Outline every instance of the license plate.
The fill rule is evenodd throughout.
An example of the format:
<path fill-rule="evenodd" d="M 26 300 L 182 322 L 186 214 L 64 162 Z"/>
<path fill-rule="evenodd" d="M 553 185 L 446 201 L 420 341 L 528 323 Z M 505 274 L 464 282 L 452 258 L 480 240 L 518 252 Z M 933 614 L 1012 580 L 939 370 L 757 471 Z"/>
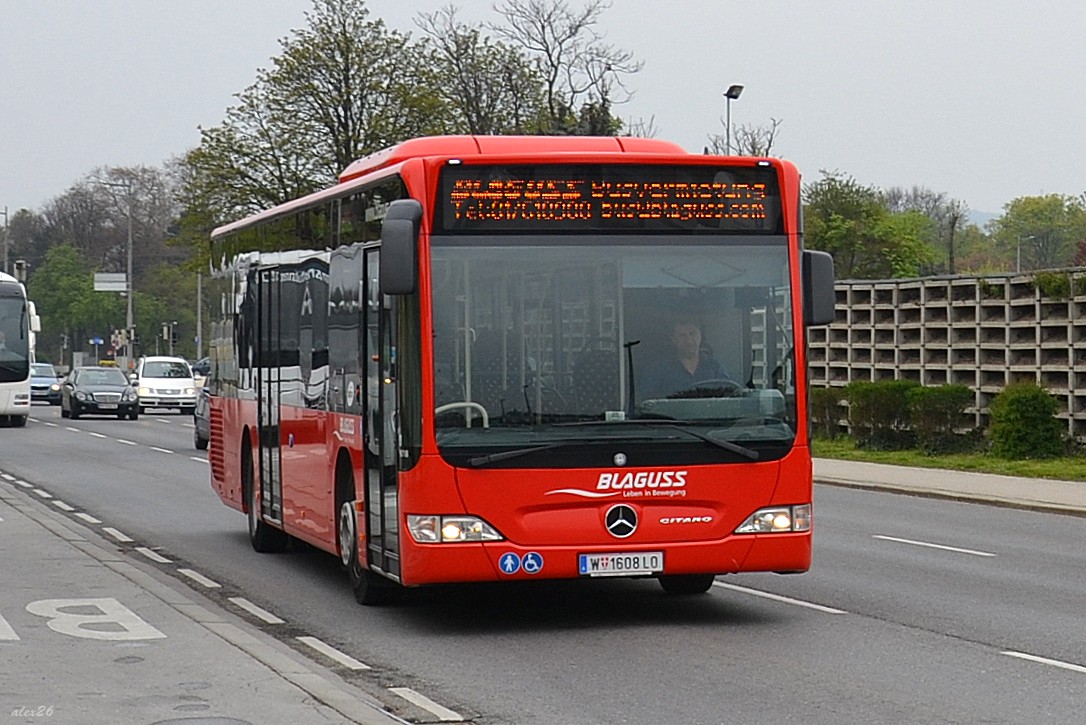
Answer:
<path fill-rule="evenodd" d="M 662 573 L 663 569 L 663 562 L 664 556 L 662 551 L 649 551 L 646 552 L 596 553 L 579 555 L 579 573 L 583 576 L 595 577 L 600 576 L 632 576 Z"/>
<path fill-rule="evenodd" d="M 112 410 L 118 408 L 118 404 L 105 403 L 101 403 L 98 407 L 103 410 Z"/>

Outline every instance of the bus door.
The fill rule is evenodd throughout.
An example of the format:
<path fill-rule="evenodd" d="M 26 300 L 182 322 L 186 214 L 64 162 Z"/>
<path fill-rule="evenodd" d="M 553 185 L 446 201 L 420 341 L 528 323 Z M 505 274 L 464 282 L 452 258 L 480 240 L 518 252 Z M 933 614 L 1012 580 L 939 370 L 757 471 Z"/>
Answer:
<path fill-rule="evenodd" d="M 257 374 L 257 391 L 259 458 L 259 479 L 261 483 L 261 512 L 264 517 L 278 523 L 282 524 L 282 489 L 280 429 L 281 368 L 280 351 L 280 297 L 279 290 L 280 276 L 278 268 L 260 270 L 257 305 L 258 315 L 257 337 L 260 342 L 255 366 Z"/>
<path fill-rule="evenodd" d="M 396 374 L 395 306 L 393 298 L 381 294 L 379 284 L 379 249 L 368 250 L 366 261 L 367 289 L 365 310 L 366 340 L 365 360 L 366 380 L 366 472 L 365 505 L 367 513 L 367 552 L 370 565 L 398 578 L 400 574 L 397 472 L 398 452 Z"/>

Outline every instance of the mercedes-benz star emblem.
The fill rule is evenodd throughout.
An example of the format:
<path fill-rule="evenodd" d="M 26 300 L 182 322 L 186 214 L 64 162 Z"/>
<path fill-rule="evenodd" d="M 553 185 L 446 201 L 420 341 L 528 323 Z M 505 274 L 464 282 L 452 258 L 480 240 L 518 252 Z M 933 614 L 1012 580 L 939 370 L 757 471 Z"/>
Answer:
<path fill-rule="evenodd" d="M 637 527 L 637 515 L 634 509 L 627 505 L 623 504 L 619 504 L 611 507 L 606 513 L 605 522 L 608 531 L 617 538 L 626 538 L 633 534 Z"/>

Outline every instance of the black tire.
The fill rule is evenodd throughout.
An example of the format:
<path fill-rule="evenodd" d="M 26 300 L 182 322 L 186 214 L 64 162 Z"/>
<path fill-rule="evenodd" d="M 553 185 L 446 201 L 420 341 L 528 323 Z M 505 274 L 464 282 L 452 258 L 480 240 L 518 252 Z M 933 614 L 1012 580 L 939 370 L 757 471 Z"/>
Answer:
<path fill-rule="evenodd" d="M 117 413 L 117 416 L 116 416 L 118 420 L 123 420 L 127 417 L 126 413 L 120 412 L 122 413 Z"/>
<path fill-rule="evenodd" d="M 194 432 L 194 447 L 198 450 L 208 450 L 209 440 L 201 437 L 199 434 Z"/>
<path fill-rule="evenodd" d="M 353 509 L 353 501 L 345 501 L 341 504 L 337 521 L 337 534 L 340 543 L 341 559 L 346 569 L 350 586 L 357 602 L 366 606 L 379 606 L 395 602 L 402 596 L 403 588 L 394 582 L 362 567 L 360 563 L 355 517 Z"/>
<path fill-rule="evenodd" d="M 128 413 L 128 419 L 134 421 L 138 419 L 139 415 L 137 410 L 134 410 Z"/>
<path fill-rule="evenodd" d="M 17 428 L 21 427 L 25 427 L 27 422 L 28 416 L 22 415 L 15 415 L 10 417 L 10 425 Z"/>
<path fill-rule="evenodd" d="M 77 404 L 73 403 L 69 412 L 69 418 L 73 420 L 78 419 L 80 415 Z"/>
<path fill-rule="evenodd" d="M 365 606 L 380 606 L 396 602 L 401 596 L 404 589 L 394 582 L 358 565 L 356 557 L 354 564 L 348 568 L 348 575 L 354 596 L 358 603 Z"/>
<path fill-rule="evenodd" d="M 58 406 L 61 404 L 59 400 L 50 400 L 49 403 L 52 406 Z"/>
<path fill-rule="evenodd" d="M 260 514 L 260 501 L 259 492 L 256 488 L 251 448 L 247 444 L 243 446 L 241 463 L 243 490 L 246 496 L 248 505 L 248 528 L 250 541 L 254 550 L 260 553 L 281 553 L 287 548 L 289 537 L 281 530 L 276 528 L 264 521 Z"/>
<path fill-rule="evenodd" d="M 138 407 L 138 413 L 141 414 L 145 414 L 147 410 L 147 408 L 146 407 L 142 405 Z"/>
<path fill-rule="evenodd" d="M 702 594 L 708 591 L 715 580 L 715 575 L 709 574 L 701 574 L 697 575 L 680 575 L 662 576 L 658 578 L 659 583 L 667 594 L 682 596 Z"/>

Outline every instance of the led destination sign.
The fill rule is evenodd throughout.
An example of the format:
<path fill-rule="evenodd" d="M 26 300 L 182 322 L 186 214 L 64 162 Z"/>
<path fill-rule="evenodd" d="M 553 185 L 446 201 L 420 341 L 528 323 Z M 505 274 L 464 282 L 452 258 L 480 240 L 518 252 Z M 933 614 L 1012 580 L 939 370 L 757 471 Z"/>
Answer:
<path fill-rule="evenodd" d="M 450 166 L 445 169 L 442 180 L 441 216 L 438 227 L 446 232 L 604 232 L 702 230 L 737 232 L 774 233 L 781 227 L 779 194 L 775 171 L 766 167 L 723 168 L 691 166 Z"/>

